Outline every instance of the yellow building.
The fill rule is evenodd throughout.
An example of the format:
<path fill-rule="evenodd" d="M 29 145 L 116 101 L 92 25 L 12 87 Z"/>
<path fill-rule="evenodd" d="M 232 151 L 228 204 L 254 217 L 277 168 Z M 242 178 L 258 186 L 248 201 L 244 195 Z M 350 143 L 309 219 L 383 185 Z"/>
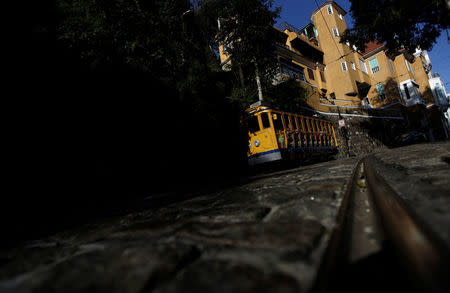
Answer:
<path fill-rule="evenodd" d="M 429 121 L 425 114 L 427 107 L 434 105 L 436 99 L 430 88 L 430 63 L 427 53 L 425 57 L 419 50 L 415 55 L 403 54 L 391 57 L 383 44 L 376 42 L 368 42 L 366 49 L 362 52 L 350 44 L 340 43 L 340 37 L 347 28 L 345 19 L 346 11 L 334 1 L 325 1 L 316 9 L 312 12 L 310 18 L 311 22 L 302 29 L 298 29 L 284 22 L 279 32 L 285 34 L 285 43 L 277 45 L 275 55 L 279 62 L 279 74 L 274 79 L 280 81 L 284 78 L 294 78 L 311 91 L 307 103 L 314 109 L 322 113 L 349 112 L 366 111 L 370 109 L 390 110 L 396 106 L 406 108 L 408 112 L 415 112 L 420 113 L 413 118 L 419 121 L 417 125 L 423 128 Z M 224 48 L 220 46 L 220 58 L 224 69 L 229 64 L 231 59 Z"/>
<path fill-rule="evenodd" d="M 350 107 L 354 106 L 376 108 L 385 108 L 391 104 L 400 103 L 408 107 L 419 104 L 428 106 L 434 103 L 429 84 L 429 58 L 426 62 L 420 54 L 409 55 L 405 54 L 400 54 L 394 57 L 390 57 L 384 45 L 377 42 L 369 42 L 364 52 L 359 51 L 347 44 L 339 43 L 341 34 L 346 30 L 345 12 L 335 1 L 325 1 L 312 13 L 310 18 L 317 31 L 319 46 L 324 53 L 325 75 L 329 81 L 327 90 L 335 105 Z"/>

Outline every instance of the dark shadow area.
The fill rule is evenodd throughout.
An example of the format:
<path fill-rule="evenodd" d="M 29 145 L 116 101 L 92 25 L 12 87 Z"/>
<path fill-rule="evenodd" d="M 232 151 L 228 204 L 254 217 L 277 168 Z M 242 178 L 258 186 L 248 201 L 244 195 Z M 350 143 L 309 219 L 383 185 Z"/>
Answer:
<path fill-rule="evenodd" d="M 396 261 L 396 254 L 390 246 L 385 246 L 382 250 L 363 259 L 353 264 L 350 264 L 340 268 L 337 273 L 331 281 L 328 292 L 416 292 L 413 286 L 414 281 L 411 276 L 407 274 L 401 264 Z"/>
<path fill-rule="evenodd" d="M 199 46 L 189 54 L 194 57 L 186 61 L 186 66 L 172 71 L 157 64 L 150 70 L 129 64 L 109 48 L 98 48 L 106 57 L 97 63 L 80 57 L 88 51 L 81 43 L 74 47 L 61 40 L 58 31 L 62 16 L 55 13 L 54 4 L 36 5 L 32 26 L 33 32 L 20 84 L 19 100 L 23 101 L 17 132 L 20 140 L 11 174 L 20 180 L 13 190 L 3 195 L 1 227 L 5 237 L 0 245 L 13 245 L 18 241 L 34 238 L 109 215 L 112 207 L 134 205 L 142 198 L 165 193 L 172 195 L 168 202 L 185 199 L 185 195 L 235 184 L 246 174 L 246 135 L 240 125 L 241 109 L 226 99 L 229 89 L 230 74 L 217 69 L 219 63 L 214 53 Z"/>
<path fill-rule="evenodd" d="M 248 180 L 268 178 L 272 176 L 276 176 L 283 175 L 299 171 L 298 168 L 304 167 L 328 161 L 335 160 L 335 156 L 331 155 L 316 154 L 316 156 L 311 156 L 306 158 L 293 160 L 282 160 L 273 162 L 269 162 L 253 166 L 249 166 L 246 173 L 248 177 L 241 178 L 247 182 Z"/>

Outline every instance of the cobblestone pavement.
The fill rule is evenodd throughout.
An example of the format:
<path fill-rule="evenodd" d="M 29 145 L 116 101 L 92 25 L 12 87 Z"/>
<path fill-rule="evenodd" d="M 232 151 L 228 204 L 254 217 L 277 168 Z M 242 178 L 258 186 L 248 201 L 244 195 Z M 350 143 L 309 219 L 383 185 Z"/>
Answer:
<path fill-rule="evenodd" d="M 450 142 L 439 142 L 441 143 L 420 144 L 408 146 L 374 154 L 374 158 L 372 161 L 380 173 L 393 188 L 405 201 L 414 213 L 416 213 L 450 248 Z"/>
<path fill-rule="evenodd" d="M 359 158 L 352 157 L 259 176 L 242 185 L 226 189 L 155 209 L 130 213 L 125 216 L 97 222 L 64 232 L 11 249 L 0 252 L 0 292 L 228 292 L 232 291 L 285 292 L 307 292 L 311 287 L 332 229 L 348 180 Z M 382 174 L 394 188 L 448 242 L 450 222 L 447 211 L 450 206 L 449 192 L 450 174 L 450 143 L 436 143 L 404 147 L 374 154 L 373 159 Z"/>

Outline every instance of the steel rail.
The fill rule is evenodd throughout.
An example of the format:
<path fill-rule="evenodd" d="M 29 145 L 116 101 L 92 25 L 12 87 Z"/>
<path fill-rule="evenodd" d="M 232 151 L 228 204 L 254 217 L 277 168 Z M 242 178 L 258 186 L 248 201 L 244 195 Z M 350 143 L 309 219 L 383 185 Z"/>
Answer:
<path fill-rule="evenodd" d="M 408 272 L 413 283 L 418 292 L 449 292 L 449 280 L 450 276 L 449 271 L 450 266 L 448 249 L 424 222 L 416 215 L 393 189 L 389 185 L 372 164 L 370 158 L 366 157 L 363 161 L 365 177 L 368 190 L 374 204 L 385 235 L 393 246 L 399 259 L 403 265 L 404 269 Z"/>
<path fill-rule="evenodd" d="M 368 195 L 373 207 L 378 224 L 383 234 L 381 248 L 390 258 L 384 266 L 392 264 L 396 269 L 392 270 L 398 275 L 390 279 L 400 283 L 409 282 L 404 289 L 416 292 L 450 292 L 449 280 L 450 276 L 449 249 L 439 237 L 409 207 L 378 172 L 371 162 L 371 157 L 367 157 L 358 162 L 347 184 L 345 193 L 336 219 L 336 223 L 329 240 L 316 276 L 311 292 L 332 292 L 349 282 L 354 282 L 354 276 L 348 274 L 355 271 L 349 268 L 353 265 L 350 258 L 352 251 L 352 239 L 358 231 L 352 231 L 352 225 L 355 215 L 355 198 L 357 191 L 358 179 L 364 179 L 363 188 Z M 370 270 L 362 274 L 371 274 Z M 386 284 L 386 290 L 392 290 Z"/>
<path fill-rule="evenodd" d="M 350 248 L 351 228 L 353 199 L 355 192 L 356 184 L 361 166 L 363 160 L 360 160 L 356 165 L 350 178 L 346 186 L 346 190 L 342 199 L 341 205 L 338 212 L 336 223 L 329 240 L 328 245 L 323 257 L 317 273 L 315 282 L 311 291 L 314 292 L 329 292 L 331 288 L 337 281 L 337 273 L 338 269 L 347 263 Z"/>

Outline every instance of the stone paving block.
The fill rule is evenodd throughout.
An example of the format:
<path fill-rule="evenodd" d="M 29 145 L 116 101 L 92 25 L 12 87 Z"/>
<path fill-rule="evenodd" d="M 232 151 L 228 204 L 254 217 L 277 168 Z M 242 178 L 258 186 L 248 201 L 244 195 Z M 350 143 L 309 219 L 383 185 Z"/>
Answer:
<path fill-rule="evenodd" d="M 450 158 L 450 142 L 443 142 L 413 145 L 381 152 L 374 154 L 373 162 L 381 174 L 391 186 L 402 198 L 407 203 L 409 208 L 415 213 L 436 233 L 444 240 L 450 249 L 450 202 L 450 165 L 447 158 Z"/>
<path fill-rule="evenodd" d="M 237 292 L 300 292 L 300 287 L 294 278 L 283 273 L 265 270 L 246 263 L 236 261 L 236 262 L 212 260 L 201 261 L 190 267 L 181 274 L 176 277 L 175 281 L 154 291 L 156 292 Z"/>
<path fill-rule="evenodd" d="M 176 292 L 229 292 L 233 290 L 241 291 L 282 292 L 301 292 L 310 288 L 335 219 L 345 186 L 358 158 L 343 159 L 255 177 L 245 184 L 154 209 L 134 212 L 122 217 L 108 219 L 59 233 L 41 241 L 37 246 L 23 246 L 0 254 L 7 264 L 0 269 L 0 291 L 9 292 Z"/>

